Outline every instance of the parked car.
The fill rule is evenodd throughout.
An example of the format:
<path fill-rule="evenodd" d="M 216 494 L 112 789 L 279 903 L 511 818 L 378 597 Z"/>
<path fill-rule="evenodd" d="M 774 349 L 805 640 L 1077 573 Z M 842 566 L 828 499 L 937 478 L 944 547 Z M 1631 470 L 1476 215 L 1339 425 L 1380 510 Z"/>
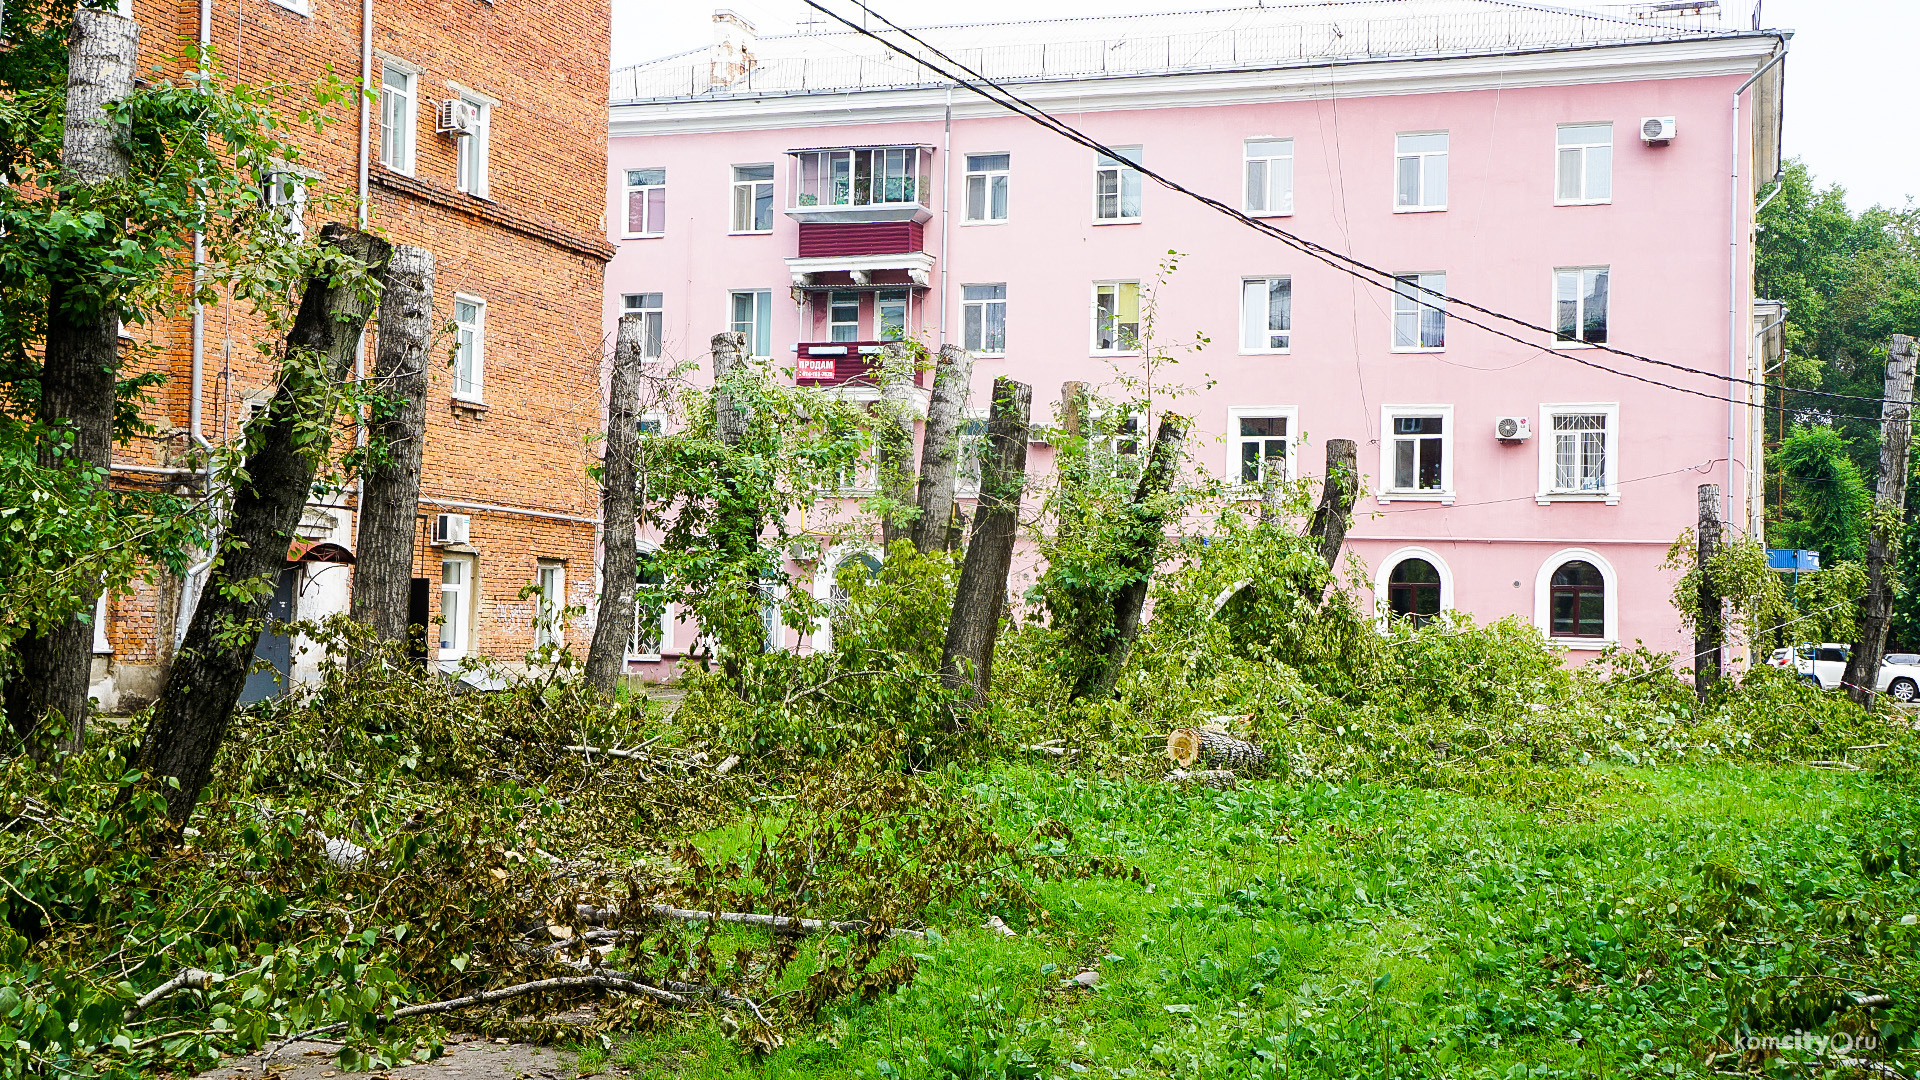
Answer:
<path fill-rule="evenodd" d="M 1820 643 L 1775 650 L 1767 662 L 1774 666 L 1785 667 L 1791 664 L 1800 675 L 1825 689 L 1837 689 L 1841 685 L 1850 653 L 1850 645 L 1842 643 Z M 1902 702 L 1920 701 L 1920 654 L 1895 653 L 1884 656 L 1876 689 Z"/>

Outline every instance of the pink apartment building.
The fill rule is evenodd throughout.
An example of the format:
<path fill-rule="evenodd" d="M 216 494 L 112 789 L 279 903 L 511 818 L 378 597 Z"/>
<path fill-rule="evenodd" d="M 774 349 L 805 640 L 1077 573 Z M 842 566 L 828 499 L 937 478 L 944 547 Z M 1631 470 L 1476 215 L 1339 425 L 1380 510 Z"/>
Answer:
<path fill-rule="evenodd" d="M 1210 345 L 1182 359 L 1176 379 L 1206 388 L 1170 405 L 1195 419 L 1192 464 L 1237 479 L 1319 473 L 1326 439 L 1354 439 L 1367 480 L 1348 545 L 1370 568 L 1377 608 L 1524 618 L 1582 659 L 1612 641 L 1686 650 L 1661 563 L 1675 536 L 1695 522 L 1697 485 L 1719 483 L 1734 530 L 1757 529 L 1759 432 L 1746 383 L 1760 366 L 1750 277 L 1753 204 L 1776 175 L 1785 33 L 1728 27 L 1712 2 L 1579 11 L 1498 0 L 1382 0 L 916 29 L 930 43 L 1115 151 L 1103 156 L 990 103 L 853 31 L 761 37 L 738 15 L 716 13 L 714 47 L 614 71 L 611 106 L 608 325 L 624 310 L 649 312 L 663 360 L 700 359 L 713 332 L 743 329 L 753 350 L 804 381 L 854 390 L 882 340 L 903 334 L 974 351 L 975 404 L 999 374 L 1032 384 L 1036 420 L 1052 416 L 1064 380 L 1104 383 L 1139 364 L 1131 334 L 1168 250 L 1183 256 L 1156 293 L 1160 340 L 1208 336 Z M 1377 288 L 1141 176 L 1134 163 L 1390 274 L 1398 284 Z M 694 638 L 671 612 L 636 637 L 636 670 L 659 669 Z M 1470 303 L 1544 328 L 1528 330 L 1462 306 Z M 1603 344 L 1693 370 L 1657 366 L 1594 347 Z M 873 554 L 856 544 L 825 560 Z"/>

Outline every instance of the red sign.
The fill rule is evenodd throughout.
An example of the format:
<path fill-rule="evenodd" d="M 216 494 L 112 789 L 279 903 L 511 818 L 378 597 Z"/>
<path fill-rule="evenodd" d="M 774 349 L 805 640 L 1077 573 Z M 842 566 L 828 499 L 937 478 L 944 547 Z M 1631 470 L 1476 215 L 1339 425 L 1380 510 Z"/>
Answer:
<path fill-rule="evenodd" d="M 834 357 L 816 357 L 802 356 L 797 359 L 796 379 L 802 380 L 834 381 L 836 374 L 836 362 Z"/>

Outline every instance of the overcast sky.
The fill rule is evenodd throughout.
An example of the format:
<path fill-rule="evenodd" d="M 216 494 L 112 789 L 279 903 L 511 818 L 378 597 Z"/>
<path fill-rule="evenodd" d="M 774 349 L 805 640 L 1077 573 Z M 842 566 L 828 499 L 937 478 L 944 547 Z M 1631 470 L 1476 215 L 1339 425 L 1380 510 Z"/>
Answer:
<path fill-rule="evenodd" d="M 1855 210 L 1877 203 L 1898 207 L 1920 192 L 1920 139 L 1887 139 L 1888 132 L 1912 126 L 1904 114 L 1914 99 L 1909 48 L 1920 39 L 1920 3 L 1915 0 L 1764 0 L 1764 24 L 1796 31 L 1787 73 L 1786 154 L 1804 158 L 1822 183 L 1842 183 Z M 814 13 L 800 0 L 613 0 L 612 55 L 616 67 L 710 43 L 712 10 L 725 5 L 749 18 L 763 34 L 792 32 L 796 22 Z M 868 0 L 873 8 L 906 26 L 1063 16 L 1134 13 L 1232 5 L 1173 0 L 969 0 L 964 5 L 942 0 Z M 1746 9 L 1750 0 L 1727 0 L 1729 6 Z M 851 13 L 855 7 L 841 0 L 833 5 Z"/>

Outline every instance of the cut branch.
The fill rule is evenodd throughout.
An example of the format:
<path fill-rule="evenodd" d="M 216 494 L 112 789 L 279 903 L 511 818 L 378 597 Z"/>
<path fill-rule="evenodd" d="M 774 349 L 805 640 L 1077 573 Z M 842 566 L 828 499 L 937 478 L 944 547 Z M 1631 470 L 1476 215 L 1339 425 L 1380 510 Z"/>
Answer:
<path fill-rule="evenodd" d="M 184 968 L 171 979 L 138 998 L 134 1004 L 134 1011 L 142 1011 L 163 999 L 183 989 L 202 990 L 209 989 L 223 978 L 215 973 L 195 968 Z"/>

